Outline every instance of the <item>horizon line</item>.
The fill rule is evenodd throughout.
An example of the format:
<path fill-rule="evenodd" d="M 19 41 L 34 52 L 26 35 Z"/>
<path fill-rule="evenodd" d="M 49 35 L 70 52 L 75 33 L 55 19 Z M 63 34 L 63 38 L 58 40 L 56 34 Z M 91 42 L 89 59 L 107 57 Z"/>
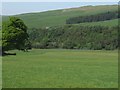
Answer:
<path fill-rule="evenodd" d="M 78 8 L 90 6 L 106 6 L 119 5 L 117 4 L 113 4 L 109 5 L 88 5 L 82 6 L 70 7 L 66 8 L 68 7 L 65 8 L 53 9 L 40 11 L 36 11 L 26 12 L 14 14 L 1 14 L 1 16 L 14 16 L 18 15 L 31 14 L 39 13 L 51 11 L 60 10 L 67 9 Z"/>

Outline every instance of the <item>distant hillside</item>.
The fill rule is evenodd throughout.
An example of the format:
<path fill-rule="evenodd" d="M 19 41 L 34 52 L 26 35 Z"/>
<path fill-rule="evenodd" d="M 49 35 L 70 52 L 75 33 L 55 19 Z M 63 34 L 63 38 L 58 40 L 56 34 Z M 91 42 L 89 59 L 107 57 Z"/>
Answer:
<path fill-rule="evenodd" d="M 116 5 L 106 5 L 102 6 L 86 6 L 77 8 L 73 8 L 57 10 L 43 12 L 35 13 L 29 13 L 17 15 L 14 15 L 22 19 L 28 27 L 29 28 L 28 32 L 31 43 L 32 48 L 38 48 L 51 49 L 55 48 L 66 49 L 79 49 L 98 50 L 114 50 L 118 48 L 118 6 Z M 3 21 L 6 21 L 8 18 L 8 16 L 3 16 Z M 67 20 L 70 20 L 70 24 L 69 21 L 67 24 Z M 115 14 L 113 13 L 114 11 L 115 13 Z"/>
<path fill-rule="evenodd" d="M 30 28 L 36 27 L 34 28 L 46 27 L 53 26 L 64 25 L 66 23 L 66 19 L 71 18 L 69 17 L 84 16 L 89 15 L 93 15 L 106 12 L 111 11 L 115 11 L 119 8 L 118 7 L 117 5 L 102 5 L 98 6 L 87 6 L 75 8 L 66 9 L 56 10 L 49 11 L 37 13 L 29 13 L 17 15 L 15 16 L 19 17 L 24 20 L 25 24 Z M 107 21 L 103 21 L 95 23 L 93 21 L 93 24 L 97 24 L 97 23 L 101 25 L 109 25 L 109 20 Z M 117 25 L 117 20 L 110 20 L 110 26 L 111 24 L 113 25 Z M 3 21 L 7 19 L 8 18 L 7 16 L 3 16 Z"/>
<path fill-rule="evenodd" d="M 117 26 L 118 24 L 118 19 L 113 19 L 115 20 L 109 20 L 96 22 L 89 22 L 78 24 L 73 24 L 76 25 L 81 25 L 84 26 L 82 25 L 87 26 L 94 26 L 98 25 L 105 26 Z"/>

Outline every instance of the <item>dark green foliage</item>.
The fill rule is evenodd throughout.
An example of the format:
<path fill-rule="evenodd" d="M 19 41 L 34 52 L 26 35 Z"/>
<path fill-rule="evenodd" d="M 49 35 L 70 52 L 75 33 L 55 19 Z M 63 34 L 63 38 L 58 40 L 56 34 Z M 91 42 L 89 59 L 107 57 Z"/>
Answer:
<path fill-rule="evenodd" d="M 20 50 L 24 50 L 27 49 L 30 43 L 29 43 L 28 39 L 27 28 L 25 24 L 24 24 L 22 20 L 16 17 L 10 17 L 10 20 L 6 22 L 3 23 L 2 28 L 2 48 L 3 52 L 6 51 L 16 49 Z M 26 47 L 27 45 L 27 48 Z"/>
<path fill-rule="evenodd" d="M 66 20 L 66 24 L 74 24 L 88 22 L 95 22 L 108 20 L 117 19 L 118 17 L 118 11 L 114 11 L 112 12 L 108 12 L 100 14 L 94 15 L 85 16 L 73 17 Z"/>
<path fill-rule="evenodd" d="M 66 26 L 50 27 L 46 29 L 33 29 L 28 31 L 30 38 L 30 39 L 32 43 L 32 47 L 35 48 L 56 48 L 73 49 L 84 49 L 99 50 L 103 49 L 110 50 L 117 49 L 118 47 L 118 42 L 117 44 L 118 37 L 117 28 L 119 27 L 115 26 L 117 27 L 94 26 L 88 26 L 72 25 L 64 25 Z"/>

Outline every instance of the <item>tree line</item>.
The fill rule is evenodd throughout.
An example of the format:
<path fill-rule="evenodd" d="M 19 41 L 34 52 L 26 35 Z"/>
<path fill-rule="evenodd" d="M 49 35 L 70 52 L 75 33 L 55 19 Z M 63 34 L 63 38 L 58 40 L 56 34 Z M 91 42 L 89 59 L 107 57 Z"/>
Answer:
<path fill-rule="evenodd" d="M 101 49 L 109 50 L 113 50 L 118 48 L 118 26 L 111 27 L 105 26 L 98 26 L 100 25 L 94 26 L 90 26 L 72 25 L 66 25 L 64 26 L 59 26 L 46 28 L 42 29 L 43 28 L 37 29 L 38 28 L 33 28 L 30 30 L 28 30 L 28 34 L 30 39 L 32 43 L 32 47 L 34 48 L 49 49 L 53 48 L 70 49 L 81 49 L 98 50 L 103 50 Z"/>
<path fill-rule="evenodd" d="M 2 54 L 6 56 L 6 52 L 5 51 L 16 49 L 24 51 L 26 51 L 29 49 L 33 48 L 50 49 L 54 48 L 67 49 L 79 49 L 98 50 L 103 50 L 101 49 L 109 50 L 113 50 L 118 48 L 118 35 L 120 35 L 120 34 L 118 31 L 118 26 L 110 27 L 112 26 L 102 26 L 98 25 L 92 26 L 84 26 L 80 25 L 68 24 L 61 26 L 56 26 L 52 27 L 42 28 L 36 29 L 38 28 L 33 28 L 28 30 L 27 26 L 26 26 L 22 20 L 16 17 L 10 17 L 8 22 L 3 22 L 2 27 Z"/>
<path fill-rule="evenodd" d="M 112 12 L 108 11 L 108 12 L 94 15 L 84 16 L 73 17 L 69 18 L 66 20 L 66 24 L 74 24 L 88 22 L 95 22 L 108 20 L 117 19 L 118 17 L 118 11 L 114 11 Z"/>

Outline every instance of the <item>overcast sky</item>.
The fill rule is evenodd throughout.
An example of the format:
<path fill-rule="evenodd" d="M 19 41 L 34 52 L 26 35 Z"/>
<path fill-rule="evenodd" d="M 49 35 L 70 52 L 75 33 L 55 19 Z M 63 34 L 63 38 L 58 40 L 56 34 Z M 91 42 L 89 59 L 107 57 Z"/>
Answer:
<path fill-rule="evenodd" d="M 119 4 L 116 2 L 3 2 L 2 5 L 2 15 L 13 15 L 25 13 L 36 12 L 40 12 L 44 11 L 53 10 L 67 8 L 77 7 L 89 5 L 108 5 Z"/>

